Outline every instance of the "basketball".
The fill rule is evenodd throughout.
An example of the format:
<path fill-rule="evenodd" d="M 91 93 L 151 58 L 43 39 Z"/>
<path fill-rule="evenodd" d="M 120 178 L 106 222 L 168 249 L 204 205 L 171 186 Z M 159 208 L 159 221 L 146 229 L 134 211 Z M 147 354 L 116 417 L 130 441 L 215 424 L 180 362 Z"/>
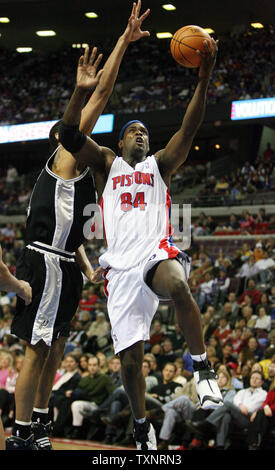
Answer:
<path fill-rule="evenodd" d="M 212 44 L 211 37 L 204 29 L 198 26 L 192 25 L 188 25 L 190 26 L 185 26 L 176 31 L 172 38 L 170 43 L 170 47 L 171 53 L 176 62 L 185 67 L 191 68 L 195 68 L 200 66 L 201 62 L 201 58 L 196 51 L 199 50 L 205 55 L 205 49 L 203 41 L 208 40 L 209 47 L 212 52 L 213 47 Z"/>

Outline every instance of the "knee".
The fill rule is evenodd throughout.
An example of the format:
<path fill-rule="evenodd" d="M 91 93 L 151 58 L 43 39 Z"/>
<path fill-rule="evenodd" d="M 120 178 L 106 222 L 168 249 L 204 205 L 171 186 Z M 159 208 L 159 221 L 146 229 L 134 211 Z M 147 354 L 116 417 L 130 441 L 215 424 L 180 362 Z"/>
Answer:
<path fill-rule="evenodd" d="M 37 345 L 33 346 L 28 345 L 28 348 L 26 356 L 28 360 L 28 362 L 33 364 L 34 368 L 36 366 L 42 367 L 46 361 L 48 357 L 50 350 L 50 348 L 43 342 L 45 341 L 40 341 Z"/>
<path fill-rule="evenodd" d="M 135 355 L 131 354 L 126 354 L 123 358 L 121 362 L 122 369 L 125 376 L 126 377 L 135 377 L 139 375 L 142 371 L 142 365 L 139 359 Z"/>
<path fill-rule="evenodd" d="M 184 279 L 176 277 L 171 277 L 168 282 L 168 291 L 170 296 L 173 301 L 177 302 L 182 301 L 186 302 L 187 300 L 191 300 L 191 293 L 189 287 L 187 283 Z"/>

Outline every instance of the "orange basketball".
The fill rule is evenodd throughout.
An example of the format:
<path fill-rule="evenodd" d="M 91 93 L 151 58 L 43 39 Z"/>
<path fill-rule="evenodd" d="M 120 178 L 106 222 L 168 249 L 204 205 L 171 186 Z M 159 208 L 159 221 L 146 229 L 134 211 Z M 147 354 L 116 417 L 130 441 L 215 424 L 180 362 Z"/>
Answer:
<path fill-rule="evenodd" d="M 198 26 L 192 25 L 188 25 L 190 26 L 185 26 L 176 31 L 171 40 L 170 45 L 171 53 L 174 59 L 181 65 L 185 67 L 192 68 L 200 67 L 201 58 L 195 50 L 200 50 L 205 55 L 205 49 L 203 41 L 208 39 L 208 44 L 211 52 L 213 48 L 212 44 L 211 37 L 204 29 Z"/>

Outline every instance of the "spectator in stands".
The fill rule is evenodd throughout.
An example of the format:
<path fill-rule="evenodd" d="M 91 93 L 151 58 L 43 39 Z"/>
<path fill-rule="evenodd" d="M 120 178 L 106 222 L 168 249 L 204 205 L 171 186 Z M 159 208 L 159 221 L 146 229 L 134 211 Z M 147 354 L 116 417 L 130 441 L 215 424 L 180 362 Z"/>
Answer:
<path fill-rule="evenodd" d="M 207 216 L 207 220 L 205 226 L 205 231 L 207 235 L 209 235 L 211 234 L 215 231 L 217 223 L 216 225 L 216 223 L 212 216 Z"/>
<path fill-rule="evenodd" d="M 205 313 L 202 316 L 202 323 L 203 335 L 205 343 L 208 343 L 209 339 L 213 333 L 213 332 L 216 328 L 217 324 L 215 319 L 214 318 L 214 313 L 215 311 L 213 306 L 208 306 Z"/>
<path fill-rule="evenodd" d="M 240 308 L 240 307 L 237 301 L 236 294 L 235 292 L 229 292 L 228 299 L 228 304 L 229 302 L 231 306 L 232 318 L 237 318 Z"/>
<path fill-rule="evenodd" d="M 265 223 L 269 221 L 269 217 L 267 216 L 265 208 L 260 208 L 258 211 L 257 215 L 255 219 L 255 222 L 258 224 Z"/>
<path fill-rule="evenodd" d="M 270 332 L 271 328 L 271 318 L 270 316 L 266 314 L 266 311 L 264 307 L 260 307 L 258 311 L 259 319 L 258 317 L 256 321 L 254 327 L 257 333 L 258 337 L 259 337 L 261 333 L 266 332 L 264 333 Z"/>
<path fill-rule="evenodd" d="M 275 345 L 271 344 L 264 350 L 264 356 L 260 363 L 263 368 L 263 370 L 264 378 L 267 379 L 268 377 L 268 370 L 271 363 L 275 362 L 275 353 L 274 346 Z M 271 333 L 270 338 L 272 338 L 272 334 Z"/>
<path fill-rule="evenodd" d="M 167 362 L 172 363 L 176 360 L 177 356 L 173 349 L 173 344 L 170 338 L 166 337 L 162 343 L 162 353 L 158 356 L 157 360 L 158 368 L 163 371 L 163 368 Z"/>
<path fill-rule="evenodd" d="M 96 357 L 98 358 L 99 362 L 99 372 L 103 374 L 104 374 L 108 373 L 109 369 L 109 366 L 106 354 L 103 351 L 99 350 L 96 353 Z"/>
<path fill-rule="evenodd" d="M 219 320 L 219 325 L 215 330 L 213 333 L 213 335 L 219 339 L 222 346 L 226 343 L 231 335 L 232 331 L 232 330 L 229 323 L 228 324 L 228 319 L 226 316 L 222 316 Z"/>
<path fill-rule="evenodd" d="M 264 401 L 260 408 L 252 413 L 250 417 L 250 422 L 248 425 L 248 450 L 260 450 L 263 439 L 270 429 L 274 430 L 275 420 L 275 380 L 274 376 L 268 392 Z"/>
<path fill-rule="evenodd" d="M 108 363 L 108 368 L 107 375 L 109 375 L 112 380 L 112 381 L 116 387 L 120 386 L 122 384 L 121 371 L 121 362 L 119 357 L 117 356 L 113 356 L 109 358 Z M 150 367 L 149 370 L 150 372 Z"/>
<path fill-rule="evenodd" d="M 231 343 L 231 336 L 228 335 L 227 342 L 223 345 L 222 350 L 220 357 L 220 362 L 225 365 L 229 364 L 230 363 L 236 363 L 236 359 L 234 355 L 233 354 L 233 347 Z"/>
<path fill-rule="evenodd" d="M 169 337 L 172 343 L 172 347 L 176 355 L 183 353 L 184 346 L 185 340 L 184 336 L 180 328 L 178 323 L 175 323 L 174 331 L 170 334 L 169 333 Z"/>
<path fill-rule="evenodd" d="M 237 290 L 239 296 L 243 292 L 247 281 L 253 277 L 254 278 L 257 274 L 259 270 L 257 266 L 255 266 L 255 259 L 253 255 L 251 255 L 247 261 L 243 263 L 243 264 L 240 269 L 236 275 L 237 278 L 239 278 L 239 282 Z"/>
<path fill-rule="evenodd" d="M 82 349 L 87 339 L 87 335 L 84 329 L 83 328 L 82 322 L 78 320 L 74 322 L 73 328 L 66 342 L 65 351 L 65 355 L 70 352 L 76 349 Z"/>
<path fill-rule="evenodd" d="M 238 302 L 240 305 L 243 301 L 245 296 L 248 295 L 252 298 L 252 303 L 255 307 L 256 306 L 260 303 L 261 295 L 261 291 L 257 289 L 256 288 L 256 284 L 254 280 L 255 279 L 249 279 L 248 282 L 248 287 L 246 291 L 239 297 Z"/>
<path fill-rule="evenodd" d="M 262 284 L 266 284 L 272 280 L 274 274 L 275 268 L 275 262 L 273 258 L 271 257 L 267 251 L 263 251 L 262 256 L 262 257 L 258 259 L 255 263 L 255 267 L 257 268 L 260 280 Z"/>
<path fill-rule="evenodd" d="M 264 253 L 263 246 L 261 242 L 257 242 L 254 249 L 253 254 L 254 255 L 255 263 L 260 260 L 263 259 L 264 255 Z"/>
<path fill-rule="evenodd" d="M 271 160 L 274 156 L 274 151 L 271 146 L 271 144 L 272 143 L 268 142 L 265 151 L 264 149 L 263 157 L 265 161 L 267 161 Z"/>
<path fill-rule="evenodd" d="M 15 185 L 18 177 L 18 172 L 16 168 L 13 165 L 9 164 L 8 167 L 6 177 L 6 182 L 7 192 L 10 193 L 15 189 Z"/>
<path fill-rule="evenodd" d="M 110 333 L 110 325 L 105 316 L 104 312 L 98 312 L 96 316 L 96 320 L 93 321 L 87 331 L 87 341 L 83 347 L 83 352 L 88 352 L 94 354 L 97 352 L 100 347 L 106 346 L 108 340 L 108 336 Z"/>
<path fill-rule="evenodd" d="M 71 394 L 71 401 L 72 423 L 73 428 L 70 436 L 75 438 L 83 436 L 83 430 L 82 426 L 83 422 L 83 416 L 80 411 L 87 409 L 90 410 L 94 410 L 111 394 L 115 387 L 111 379 L 108 375 L 99 372 L 99 361 L 97 357 L 94 356 L 89 358 L 88 365 L 89 375 L 80 379 L 76 389 L 73 390 Z"/>
<path fill-rule="evenodd" d="M 198 294 L 198 303 L 201 313 L 205 312 L 205 308 L 207 307 L 207 304 L 212 304 L 213 302 L 213 292 L 214 282 L 213 275 L 209 272 L 208 271 L 205 275 L 205 281 L 200 284 Z"/>
<path fill-rule="evenodd" d="M 203 421 L 195 423 L 193 421 L 193 426 L 200 434 L 205 435 L 214 434 L 216 443 L 215 449 L 224 450 L 229 431 L 229 425 L 243 429 L 248 427 L 250 422 L 250 416 L 262 406 L 268 393 L 262 388 L 263 380 L 263 375 L 256 371 L 251 374 L 249 387 L 237 392 L 233 399 L 233 402 L 225 402 L 224 405 L 215 410 Z"/>
<path fill-rule="evenodd" d="M 165 334 L 165 330 L 162 324 L 159 320 L 155 319 L 152 325 L 150 333 L 150 338 L 147 343 L 146 341 L 145 347 L 145 351 L 150 351 L 150 350 L 153 344 L 160 343 L 163 341 Z"/>
<path fill-rule="evenodd" d="M 255 336 L 252 336 L 248 339 L 247 344 L 248 350 L 252 353 L 254 357 L 257 362 L 260 361 L 263 357 L 263 351 L 260 346 Z M 244 347 L 244 344 L 243 345 Z"/>
<path fill-rule="evenodd" d="M 93 294 L 92 295 L 89 289 L 83 289 L 81 298 L 79 302 L 79 305 L 80 311 L 87 311 L 93 314 L 94 306 L 95 302 L 97 301 L 98 297 L 97 295 Z"/>
<path fill-rule="evenodd" d="M 253 329 L 255 326 L 256 321 L 258 316 L 253 314 L 253 309 L 251 306 L 247 305 L 244 305 L 241 310 L 241 314 L 243 317 L 245 319 L 247 328 L 249 328 Z"/>
<path fill-rule="evenodd" d="M 177 398 L 163 407 L 165 415 L 162 427 L 160 431 L 160 439 L 162 436 L 164 440 L 160 444 L 158 449 L 166 449 L 165 445 L 171 436 L 171 432 L 176 421 L 183 421 L 191 428 L 191 432 L 186 428 L 182 439 L 183 445 L 183 450 L 187 449 L 190 442 L 194 434 L 192 428 L 192 423 L 203 420 L 212 413 L 213 410 L 202 410 L 198 404 L 199 403 L 193 403 L 189 397 L 182 395 Z M 230 375 L 227 370 L 221 365 L 217 372 L 218 378 L 218 385 L 221 391 L 225 403 L 228 401 L 232 402 L 233 398 L 236 393 L 232 385 Z M 202 444 L 200 440 L 199 435 L 195 435 L 189 448 L 199 449 Z"/>
<path fill-rule="evenodd" d="M 89 374 L 88 369 L 88 360 L 90 356 L 90 354 L 82 354 L 79 359 L 79 372 L 81 375 L 81 377 L 83 377 Z"/>
<path fill-rule="evenodd" d="M 255 171 L 255 169 L 253 165 L 248 161 L 246 161 L 241 169 L 241 174 L 245 176 L 248 176 L 251 172 Z"/>
<path fill-rule="evenodd" d="M 242 220 L 241 218 L 240 229 L 242 232 L 242 233 L 246 232 L 248 233 L 255 228 L 255 221 L 253 217 L 249 212 L 250 211 L 244 211 L 244 216 Z"/>
<path fill-rule="evenodd" d="M 77 386 L 81 378 L 81 376 L 78 370 L 79 363 L 76 356 L 70 353 L 65 356 L 63 363 L 64 367 L 64 371 L 63 373 L 54 385 L 52 389 L 52 392 L 49 403 L 49 418 L 53 421 L 55 429 L 59 428 L 58 427 L 62 429 L 62 422 L 59 422 L 58 418 L 60 407 L 61 409 L 61 417 L 62 415 L 62 409 L 64 406 L 64 402 L 68 401 L 68 396 L 65 392 L 73 390 Z"/>
<path fill-rule="evenodd" d="M 149 371 L 150 376 L 152 376 L 156 377 L 158 381 L 160 381 L 162 377 L 161 371 L 158 369 L 157 362 L 155 355 L 151 352 L 150 353 L 146 353 L 144 356 L 144 359 L 148 360 L 150 364 L 150 373 Z"/>
<path fill-rule="evenodd" d="M 238 220 L 237 221 L 237 217 L 234 213 L 230 215 L 229 223 L 227 225 L 228 230 L 235 231 L 239 229 L 240 228 L 240 224 Z"/>
<path fill-rule="evenodd" d="M 228 276 L 225 268 L 221 268 L 219 271 L 219 276 L 214 279 L 213 290 L 212 290 L 214 297 L 213 301 L 214 307 L 217 307 L 219 303 L 223 305 L 228 294 L 228 290 L 230 285 L 230 277 Z"/>

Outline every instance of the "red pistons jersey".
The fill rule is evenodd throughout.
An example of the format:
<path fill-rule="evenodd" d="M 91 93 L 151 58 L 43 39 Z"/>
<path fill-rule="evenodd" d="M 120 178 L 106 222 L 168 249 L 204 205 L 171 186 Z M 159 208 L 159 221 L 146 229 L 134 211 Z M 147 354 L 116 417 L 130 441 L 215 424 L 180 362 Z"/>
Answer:
<path fill-rule="evenodd" d="M 121 157 L 116 157 L 112 163 L 107 182 L 100 201 L 100 205 L 102 212 L 103 224 L 107 245 L 107 251 L 100 257 L 99 262 L 103 268 L 109 267 L 120 270 L 127 270 L 152 257 L 157 255 L 161 249 L 162 259 L 174 258 L 180 250 L 173 245 L 170 235 L 170 219 L 171 201 L 168 189 L 162 178 L 154 155 L 140 162 L 133 168 Z"/>

